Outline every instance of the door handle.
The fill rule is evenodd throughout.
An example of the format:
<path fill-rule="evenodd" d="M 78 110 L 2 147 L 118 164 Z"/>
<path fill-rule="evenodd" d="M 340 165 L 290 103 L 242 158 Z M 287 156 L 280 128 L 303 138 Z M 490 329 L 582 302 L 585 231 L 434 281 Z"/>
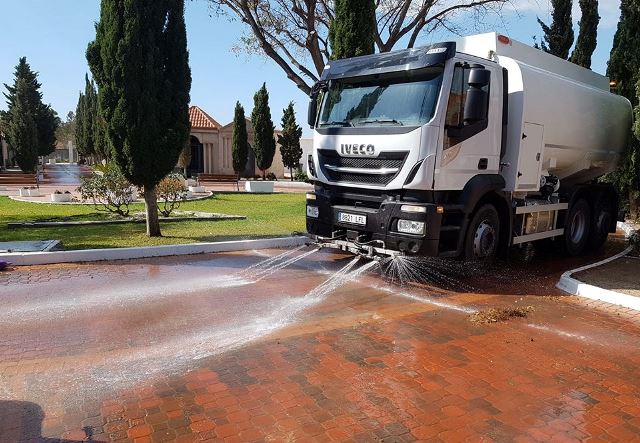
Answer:
<path fill-rule="evenodd" d="M 478 163 L 478 169 L 481 170 L 486 170 L 488 166 L 488 159 L 486 158 L 481 158 Z"/>

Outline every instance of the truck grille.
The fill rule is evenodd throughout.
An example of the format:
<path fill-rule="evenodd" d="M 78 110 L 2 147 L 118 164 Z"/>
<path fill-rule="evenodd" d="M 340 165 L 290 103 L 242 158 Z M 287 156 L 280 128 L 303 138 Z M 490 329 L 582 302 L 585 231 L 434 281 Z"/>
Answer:
<path fill-rule="evenodd" d="M 385 186 L 389 183 L 397 176 L 405 162 L 408 152 L 381 152 L 378 157 L 341 157 L 336 151 L 328 150 L 318 150 L 320 167 L 325 176 L 333 182 L 343 182 L 381 186 Z"/>

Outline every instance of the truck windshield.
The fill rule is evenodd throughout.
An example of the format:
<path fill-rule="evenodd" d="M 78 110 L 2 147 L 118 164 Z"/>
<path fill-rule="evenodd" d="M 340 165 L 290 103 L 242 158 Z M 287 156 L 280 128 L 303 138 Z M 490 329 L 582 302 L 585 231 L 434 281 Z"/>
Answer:
<path fill-rule="evenodd" d="M 361 81 L 354 79 L 335 80 L 331 82 L 330 89 L 324 94 L 318 127 L 333 127 L 382 126 L 394 125 L 399 126 L 419 126 L 425 124 L 433 118 L 442 80 L 443 68 L 439 66 L 427 68 L 418 75 L 414 73 L 410 76 L 406 73 L 397 74 L 392 77 Z"/>

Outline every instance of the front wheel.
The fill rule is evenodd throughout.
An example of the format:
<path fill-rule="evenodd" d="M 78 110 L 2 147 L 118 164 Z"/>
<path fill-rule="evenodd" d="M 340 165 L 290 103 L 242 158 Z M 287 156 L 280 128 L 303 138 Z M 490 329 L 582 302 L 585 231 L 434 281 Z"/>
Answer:
<path fill-rule="evenodd" d="M 569 210 L 566 218 L 564 238 L 565 238 L 565 248 L 567 253 L 572 256 L 577 256 L 582 254 L 586 249 L 588 245 L 591 220 L 591 213 L 589 205 L 585 199 L 578 199 Z"/>
<path fill-rule="evenodd" d="M 497 254 L 500 235 L 500 222 L 498 213 L 495 207 L 490 204 L 485 204 L 476 211 L 469 225 L 466 237 L 464 250 L 466 259 L 472 261 L 490 261 L 494 259 Z"/>

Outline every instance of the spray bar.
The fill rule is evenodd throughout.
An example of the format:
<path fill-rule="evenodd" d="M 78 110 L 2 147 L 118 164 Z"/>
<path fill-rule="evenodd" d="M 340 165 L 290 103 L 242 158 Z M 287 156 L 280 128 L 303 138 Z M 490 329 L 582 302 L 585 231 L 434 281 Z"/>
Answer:
<path fill-rule="evenodd" d="M 368 259 L 381 260 L 387 258 L 404 255 L 404 253 L 395 250 L 387 249 L 382 241 L 375 242 L 382 245 L 382 247 L 374 246 L 371 242 L 364 244 L 342 239 L 343 238 L 328 238 L 311 235 L 307 235 L 314 241 L 311 243 L 319 248 L 327 248 L 336 249 L 354 254 Z"/>

